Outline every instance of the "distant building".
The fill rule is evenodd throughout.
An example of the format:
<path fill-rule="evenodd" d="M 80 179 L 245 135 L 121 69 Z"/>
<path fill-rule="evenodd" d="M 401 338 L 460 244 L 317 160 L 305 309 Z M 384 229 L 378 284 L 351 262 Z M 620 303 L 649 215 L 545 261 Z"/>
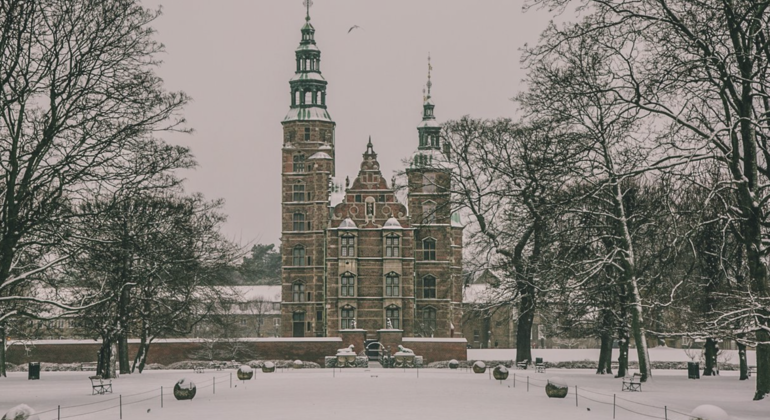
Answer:
<path fill-rule="evenodd" d="M 393 328 L 403 330 L 403 336 L 443 337 L 460 336 L 459 327 L 462 315 L 462 228 L 452 216 L 449 206 L 450 171 L 437 165 L 442 151 L 439 136 L 440 127 L 433 114 L 434 106 L 430 96 L 430 77 L 423 108 L 423 118 L 417 129 L 417 148 L 408 170 L 407 203 L 398 202 L 393 186 L 382 175 L 371 138 L 365 148 L 358 176 L 351 183 L 346 180 L 340 203 L 332 202 L 335 195 L 335 123 L 327 110 L 327 83 L 320 70 L 320 51 L 314 39 L 315 31 L 308 16 L 301 30 L 302 36 L 296 55 L 296 73 L 290 81 L 291 106 L 283 122 L 282 175 L 282 295 L 281 315 L 282 335 L 286 337 L 334 336 L 341 330 L 357 328 L 366 330 L 370 338 L 376 338 L 376 330 L 386 328 L 389 320 Z M 350 148 L 354 142 L 346 140 L 343 147 Z"/>

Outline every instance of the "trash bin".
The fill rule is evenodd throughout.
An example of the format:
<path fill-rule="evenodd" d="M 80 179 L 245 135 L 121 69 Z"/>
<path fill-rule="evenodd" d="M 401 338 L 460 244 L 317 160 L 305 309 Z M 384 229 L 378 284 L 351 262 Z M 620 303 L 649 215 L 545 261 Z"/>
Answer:
<path fill-rule="evenodd" d="M 40 378 L 40 363 L 38 362 L 30 362 L 28 365 L 28 380 L 39 380 Z"/>
<path fill-rule="evenodd" d="M 688 362 L 688 379 L 698 379 L 700 378 L 699 367 L 699 363 L 693 362 Z"/>

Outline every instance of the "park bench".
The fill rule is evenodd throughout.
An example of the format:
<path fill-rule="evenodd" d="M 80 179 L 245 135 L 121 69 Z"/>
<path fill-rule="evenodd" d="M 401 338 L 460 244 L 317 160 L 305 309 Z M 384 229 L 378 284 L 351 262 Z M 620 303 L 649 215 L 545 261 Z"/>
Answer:
<path fill-rule="evenodd" d="M 102 395 L 106 393 L 112 393 L 112 384 L 111 379 L 103 379 L 99 374 L 94 376 L 88 376 L 91 382 L 92 388 L 92 395 L 98 394 Z"/>
<path fill-rule="evenodd" d="M 536 373 L 545 373 L 546 369 L 545 362 L 544 364 L 543 359 L 538 357 L 535 362 Z"/>
<path fill-rule="evenodd" d="M 526 359 L 516 363 L 517 368 L 526 370 L 528 366 L 530 360 Z"/>
<path fill-rule="evenodd" d="M 641 385 L 641 381 L 642 375 L 639 373 L 634 373 L 631 377 L 627 376 L 622 379 L 622 391 L 630 391 L 632 392 L 637 391 L 642 392 Z"/>
<path fill-rule="evenodd" d="M 86 362 L 81 364 L 80 368 L 82 372 L 83 371 L 89 370 L 90 371 L 95 371 L 97 368 L 97 362 Z"/>
<path fill-rule="evenodd" d="M 204 367 L 200 365 L 194 365 L 194 372 L 197 373 L 204 373 Z"/>
<path fill-rule="evenodd" d="M 753 375 L 751 374 L 756 374 L 756 366 L 749 366 L 747 369 L 747 376 L 750 377 Z"/>

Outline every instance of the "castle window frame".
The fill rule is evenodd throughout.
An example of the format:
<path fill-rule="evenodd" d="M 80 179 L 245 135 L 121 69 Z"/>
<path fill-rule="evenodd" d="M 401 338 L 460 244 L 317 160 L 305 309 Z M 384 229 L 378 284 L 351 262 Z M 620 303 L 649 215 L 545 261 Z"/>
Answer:
<path fill-rule="evenodd" d="M 310 141 L 311 135 L 311 128 L 309 127 L 305 127 L 304 130 L 304 140 L 306 141 Z"/>
<path fill-rule="evenodd" d="M 385 297 L 401 297 L 401 285 L 399 273 L 391 272 L 385 275 Z"/>
<path fill-rule="evenodd" d="M 426 307 L 422 309 L 420 320 L 421 318 L 422 330 L 425 332 L 429 332 L 432 337 L 437 329 L 437 310 L 432 307 Z"/>
<path fill-rule="evenodd" d="M 437 296 L 436 291 L 437 293 L 436 286 L 437 282 L 436 278 L 432 275 L 428 275 L 422 278 L 422 299 L 436 299 Z"/>
<path fill-rule="evenodd" d="M 356 240 L 355 235 L 345 234 L 340 236 L 340 257 L 347 258 L 356 258 Z"/>
<path fill-rule="evenodd" d="M 306 197 L 305 185 L 302 183 L 297 183 L 292 186 L 292 201 L 297 202 L 301 202 L 305 201 Z"/>
<path fill-rule="evenodd" d="M 391 327 L 394 329 L 400 329 L 401 327 L 400 323 L 401 319 L 401 312 L 399 307 L 394 305 L 389 305 L 391 306 L 386 307 L 385 314 L 385 324 L 387 328 L 387 320 L 390 319 L 391 323 Z"/>
<path fill-rule="evenodd" d="M 292 284 L 292 302 L 305 302 L 306 297 L 305 290 L 305 285 L 302 281 L 297 281 Z"/>
<path fill-rule="evenodd" d="M 431 146 L 434 147 L 438 148 L 439 146 L 439 137 L 437 134 L 433 134 L 430 136 Z"/>
<path fill-rule="evenodd" d="M 353 329 L 353 321 L 355 320 L 355 316 L 356 308 L 349 305 L 345 305 L 347 306 L 342 307 L 340 311 L 340 329 Z"/>
<path fill-rule="evenodd" d="M 305 231 L 307 224 L 305 218 L 305 214 L 300 212 L 295 212 L 297 213 L 294 213 L 292 218 L 293 226 L 293 231 L 300 231 L 298 232 Z"/>
<path fill-rule="evenodd" d="M 437 261 L 436 248 L 437 241 L 433 238 L 426 238 L 422 240 L 423 248 L 423 261 Z"/>
<path fill-rule="evenodd" d="M 356 278 L 351 272 L 345 272 L 340 278 L 340 288 L 339 297 L 356 297 Z"/>
<path fill-rule="evenodd" d="M 303 154 L 297 154 L 293 156 L 293 172 L 301 173 L 305 172 L 305 155 Z"/>
<path fill-rule="evenodd" d="M 385 258 L 400 258 L 400 251 L 401 237 L 396 234 L 390 234 L 385 236 Z"/>
<path fill-rule="evenodd" d="M 436 210 L 437 206 L 435 201 L 429 200 L 422 203 L 422 224 L 436 224 Z"/>
<path fill-rule="evenodd" d="M 306 266 L 307 261 L 306 256 L 306 249 L 303 245 L 298 245 L 293 248 L 292 253 L 292 265 L 298 267 Z"/>

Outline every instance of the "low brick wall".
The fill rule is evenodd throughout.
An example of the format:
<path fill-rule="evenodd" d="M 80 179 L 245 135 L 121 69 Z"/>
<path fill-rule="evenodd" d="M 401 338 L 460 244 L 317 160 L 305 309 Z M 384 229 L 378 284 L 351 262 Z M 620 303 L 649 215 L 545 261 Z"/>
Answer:
<path fill-rule="evenodd" d="M 323 366 L 325 357 L 335 355 L 338 349 L 344 347 L 343 338 L 337 337 L 327 338 L 253 338 L 242 339 L 249 352 L 255 354 L 262 360 L 292 360 L 297 359 L 318 363 Z M 16 344 L 9 347 L 7 353 L 7 362 L 15 364 L 25 364 L 29 362 L 70 363 L 95 362 L 100 346 L 99 342 L 84 340 L 41 340 L 35 342 L 26 349 L 21 345 Z M 466 340 L 453 338 L 440 339 L 426 338 L 402 338 L 402 344 L 424 358 L 426 363 L 436 361 L 455 359 L 467 361 Z M 206 344 L 196 339 L 170 339 L 156 341 L 151 345 L 147 362 L 168 365 L 185 360 L 202 359 L 195 354 L 202 354 Z M 363 349 L 362 334 L 350 334 L 345 341 L 356 345 L 356 353 Z M 129 340 L 129 350 L 131 361 L 137 352 L 139 343 L 135 340 Z"/>
<path fill-rule="evenodd" d="M 454 359 L 458 360 L 467 360 L 467 340 L 464 338 L 410 338 L 406 337 L 402 339 L 404 347 L 412 349 L 416 355 L 420 355 L 424 357 L 425 364 L 437 361 L 441 361 Z"/>

